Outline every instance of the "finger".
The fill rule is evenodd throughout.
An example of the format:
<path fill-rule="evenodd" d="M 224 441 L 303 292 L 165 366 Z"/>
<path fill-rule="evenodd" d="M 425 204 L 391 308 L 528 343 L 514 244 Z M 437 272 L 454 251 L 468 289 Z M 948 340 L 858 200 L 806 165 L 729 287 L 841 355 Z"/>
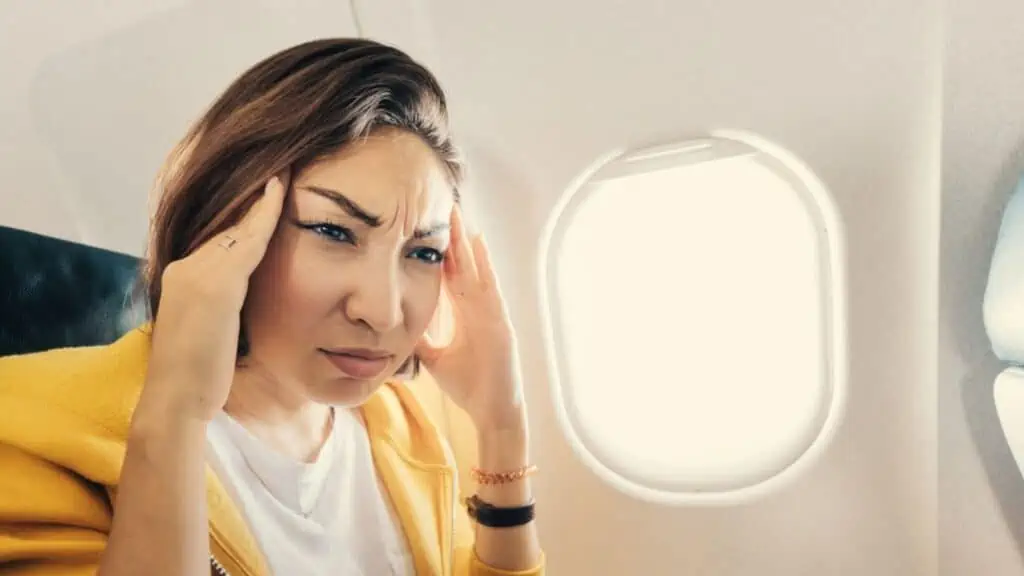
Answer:
<path fill-rule="evenodd" d="M 482 233 L 473 238 L 473 250 L 479 276 L 479 285 L 483 293 L 489 293 L 488 297 L 482 300 L 489 306 L 495 306 L 490 310 L 500 310 L 504 317 L 508 318 L 508 310 L 501 289 L 497 273 L 493 266 L 491 255 Z"/>
<path fill-rule="evenodd" d="M 451 242 L 449 250 L 452 258 L 448 268 L 449 274 L 448 279 L 456 296 L 461 295 L 471 284 L 477 280 L 477 272 L 470 243 L 462 215 L 461 208 L 457 206 L 452 210 L 451 223 Z"/>
<path fill-rule="evenodd" d="M 492 264 L 490 254 L 483 237 L 482 232 L 473 238 L 472 243 L 472 250 L 479 280 L 482 286 L 487 289 L 493 288 L 498 285 L 497 277 Z"/>
<path fill-rule="evenodd" d="M 211 248 L 220 253 L 218 260 L 222 262 L 226 254 L 231 254 L 230 259 L 239 261 L 250 273 L 259 263 L 263 257 L 280 219 L 287 188 L 282 176 L 275 176 L 267 183 L 263 194 L 237 224 L 227 229 L 210 240 Z"/>
<path fill-rule="evenodd" d="M 264 192 L 255 205 L 239 222 L 237 226 L 243 236 L 247 239 L 251 238 L 255 241 L 264 245 L 268 244 L 277 227 L 282 211 L 288 185 L 288 173 L 284 172 L 271 178 L 264 187 Z"/>
<path fill-rule="evenodd" d="M 415 352 L 426 365 L 428 368 L 440 358 L 446 347 L 436 345 L 428 334 L 425 332 L 415 346 Z"/>

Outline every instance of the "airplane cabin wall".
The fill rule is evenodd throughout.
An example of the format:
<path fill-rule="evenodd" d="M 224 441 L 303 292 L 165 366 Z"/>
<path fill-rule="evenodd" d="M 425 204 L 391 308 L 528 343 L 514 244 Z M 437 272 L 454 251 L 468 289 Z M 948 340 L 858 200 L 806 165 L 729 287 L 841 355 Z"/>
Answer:
<path fill-rule="evenodd" d="M 554 3 L 531 0 L 500 4 L 452 0 L 356 2 L 366 34 L 401 43 L 400 31 L 388 38 L 388 23 L 408 13 L 426 14 L 429 24 L 417 29 L 410 51 L 431 38 L 429 55 L 450 95 L 456 130 L 466 148 L 477 185 L 470 191 L 482 229 L 488 231 L 520 337 L 532 417 L 541 531 L 552 573 L 760 575 L 819 574 L 907 575 L 936 573 L 935 365 L 938 257 L 941 47 L 939 6 L 932 2 L 864 3 L 794 0 L 764 4 L 743 1 Z M 631 500 L 596 478 L 576 459 L 555 421 L 539 321 L 536 269 L 539 236 L 550 209 L 571 180 L 599 156 L 621 146 L 641 146 L 702 136 L 716 127 L 754 130 L 797 154 L 822 178 L 837 201 L 848 237 L 850 385 L 846 419 L 822 460 L 796 482 L 764 500 L 732 507 L 672 509 Z M 721 367 L 758 377 L 739 349 L 734 365 Z M 629 314 L 626 301 L 609 303 L 609 314 Z M 624 402 L 630 398 L 630 382 L 599 383 L 594 386 L 621 385 Z"/>

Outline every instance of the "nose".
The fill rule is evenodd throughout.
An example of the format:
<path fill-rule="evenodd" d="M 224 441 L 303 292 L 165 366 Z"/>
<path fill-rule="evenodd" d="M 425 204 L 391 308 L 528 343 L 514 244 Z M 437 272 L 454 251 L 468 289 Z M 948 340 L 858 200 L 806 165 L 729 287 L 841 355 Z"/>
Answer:
<path fill-rule="evenodd" d="M 353 288 L 348 297 L 345 306 L 345 313 L 352 322 L 364 324 L 380 335 L 399 326 L 403 322 L 402 303 L 402 290 L 399 273 L 397 266 L 384 264 L 375 266 L 366 266 L 359 270 L 358 277 L 352 279 Z"/>

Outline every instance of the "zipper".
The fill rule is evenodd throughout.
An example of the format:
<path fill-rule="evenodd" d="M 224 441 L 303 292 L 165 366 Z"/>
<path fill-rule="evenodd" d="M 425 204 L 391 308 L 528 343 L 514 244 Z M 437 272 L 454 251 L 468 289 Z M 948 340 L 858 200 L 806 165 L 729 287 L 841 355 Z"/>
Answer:
<path fill-rule="evenodd" d="M 218 576 L 230 576 L 226 569 L 219 563 L 212 554 L 210 557 L 211 566 L 214 572 Z"/>

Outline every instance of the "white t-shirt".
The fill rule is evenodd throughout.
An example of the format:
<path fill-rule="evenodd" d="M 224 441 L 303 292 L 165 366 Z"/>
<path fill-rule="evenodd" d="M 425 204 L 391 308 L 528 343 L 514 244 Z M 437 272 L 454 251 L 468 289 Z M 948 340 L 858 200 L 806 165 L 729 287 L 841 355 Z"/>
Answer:
<path fill-rule="evenodd" d="M 211 464 L 235 503 L 241 510 L 274 575 L 327 575 L 380 576 L 413 574 L 413 565 L 398 521 L 375 471 L 366 430 L 351 410 L 336 407 L 334 426 L 316 461 L 312 463 L 298 462 L 270 448 L 223 411 L 210 423 L 207 435 Z"/>

